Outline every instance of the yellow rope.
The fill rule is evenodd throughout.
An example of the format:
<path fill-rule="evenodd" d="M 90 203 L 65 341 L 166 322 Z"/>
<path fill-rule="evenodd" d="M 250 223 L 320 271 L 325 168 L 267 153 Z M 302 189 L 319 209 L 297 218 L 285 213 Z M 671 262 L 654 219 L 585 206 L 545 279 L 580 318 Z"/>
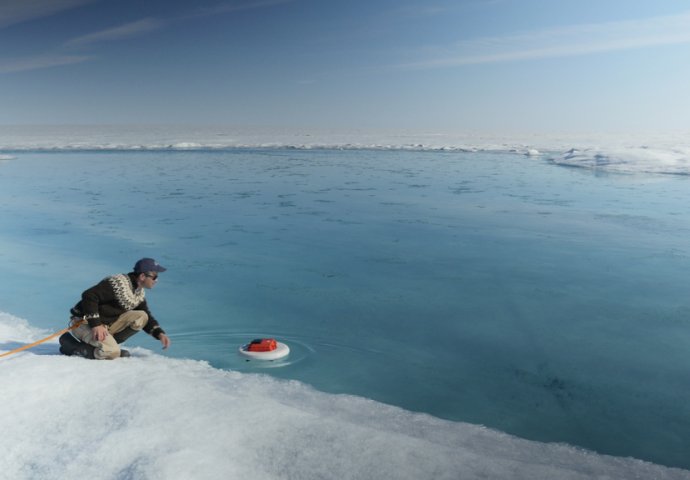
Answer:
<path fill-rule="evenodd" d="M 45 342 L 57 336 L 67 332 L 75 329 L 81 325 L 85 320 L 81 320 L 76 322 L 69 327 L 59 331 L 45 338 L 32 343 L 2 354 L 0 354 L 0 358 L 28 349 Z"/>

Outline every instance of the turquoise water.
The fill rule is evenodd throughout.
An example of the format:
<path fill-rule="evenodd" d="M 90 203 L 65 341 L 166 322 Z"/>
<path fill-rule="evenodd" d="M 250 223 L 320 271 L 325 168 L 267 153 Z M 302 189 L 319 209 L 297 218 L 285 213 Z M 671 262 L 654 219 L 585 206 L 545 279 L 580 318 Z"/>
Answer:
<path fill-rule="evenodd" d="M 444 418 L 482 424 L 526 438 L 574 444 L 603 453 L 633 457 L 690 469 L 687 456 L 690 427 L 687 385 L 690 380 L 690 303 L 687 299 L 686 273 L 690 266 L 690 193 L 687 176 L 613 175 L 553 165 L 547 159 L 508 154 L 381 151 L 235 149 L 222 151 L 158 152 L 23 152 L 0 164 L 0 198 L 4 212 L 0 220 L 0 309 L 48 329 L 60 329 L 82 290 L 109 274 L 128 270 L 138 257 L 153 256 L 170 269 L 148 296 L 152 309 L 174 342 L 167 355 L 208 360 L 213 366 L 300 380 L 327 392 L 355 394 Z M 246 362 L 235 353 L 241 344 L 263 334 L 288 343 L 293 351 L 286 360 L 268 363 Z M 136 338 L 135 345 L 158 349 L 150 338 Z"/>

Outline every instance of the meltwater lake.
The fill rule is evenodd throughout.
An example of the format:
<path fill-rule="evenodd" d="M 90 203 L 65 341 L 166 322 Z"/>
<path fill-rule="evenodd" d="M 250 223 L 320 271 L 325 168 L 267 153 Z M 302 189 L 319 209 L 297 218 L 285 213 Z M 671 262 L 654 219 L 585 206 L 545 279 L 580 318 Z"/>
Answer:
<path fill-rule="evenodd" d="M 690 176 L 628 172 L 560 164 L 549 153 L 527 156 L 519 152 L 370 149 L 233 147 L 218 149 L 89 150 L 77 149 L 7 151 L 0 161 L 0 311 L 26 319 L 34 326 L 50 330 L 62 329 L 82 291 L 109 274 L 129 271 L 136 259 L 151 255 L 168 268 L 146 299 L 174 344 L 164 355 L 208 361 L 214 367 L 301 381 L 325 392 L 352 394 L 449 420 L 479 424 L 531 440 L 566 443 L 602 453 L 689 469 L 690 427 L 690 301 L 687 294 L 690 263 Z M 247 362 L 237 355 L 237 347 L 256 336 L 275 336 L 293 349 L 287 360 L 268 363 Z M 140 334 L 130 343 L 158 351 L 158 343 Z"/>

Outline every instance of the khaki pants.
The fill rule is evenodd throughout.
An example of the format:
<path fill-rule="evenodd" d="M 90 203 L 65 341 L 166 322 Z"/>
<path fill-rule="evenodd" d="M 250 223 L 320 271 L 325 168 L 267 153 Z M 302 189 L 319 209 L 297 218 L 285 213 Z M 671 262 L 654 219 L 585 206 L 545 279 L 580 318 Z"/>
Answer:
<path fill-rule="evenodd" d="M 78 339 L 95 347 L 94 353 L 95 359 L 112 359 L 120 357 L 120 348 L 113 335 L 123 330 L 128 327 L 138 331 L 142 329 L 148 321 L 148 316 L 146 312 L 138 310 L 132 310 L 123 314 L 112 324 L 106 327 L 109 333 L 101 343 L 93 338 L 91 327 L 86 322 L 71 332 Z"/>

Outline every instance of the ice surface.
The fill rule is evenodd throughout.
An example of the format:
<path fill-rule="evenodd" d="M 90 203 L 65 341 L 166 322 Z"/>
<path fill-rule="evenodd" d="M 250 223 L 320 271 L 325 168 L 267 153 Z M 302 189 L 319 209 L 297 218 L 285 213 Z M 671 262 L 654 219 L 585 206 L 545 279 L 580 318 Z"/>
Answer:
<path fill-rule="evenodd" d="M 29 320 L 32 326 L 53 330 L 64 327 L 66 314 L 82 290 L 104 276 L 125 270 L 140 256 L 155 256 L 169 269 L 149 297 L 155 312 L 174 340 L 165 356 L 209 361 L 210 366 L 238 373 L 267 373 L 275 378 L 299 380 L 324 392 L 356 394 L 411 411 L 482 425 L 534 440 L 565 442 L 595 451 L 687 468 L 690 406 L 686 401 L 690 331 L 685 281 L 690 264 L 689 190 L 684 175 L 658 175 L 649 167 L 664 165 L 662 151 L 682 150 L 682 142 L 629 138 L 606 142 L 591 139 L 525 137 L 510 139 L 475 137 L 452 141 L 448 135 L 307 134 L 245 131 L 231 137 L 229 130 L 175 131 L 76 129 L 63 127 L 43 135 L 19 130 L 3 138 L 18 147 L 0 153 L 17 158 L 0 164 L 0 309 Z M 242 362 L 235 353 L 238 345 L 264 334 L 285 339 L 293 351 L 287 362 L 264 368 Z M 24 341 L 12 328 L 0 342 L 4 348 Z M 135 336 L 132 344 L 154 349 L 149 337 Z M 665 160 L 678 173 L 676 159 Z M 634 151 L 653 157 L 633 158 Z"/>
<path fill-rule="evenodd" d="M 140 348 L 135 349 L 132 358 L 101 362 L 58 356 L 55 342 L 0 360 L 0 378 L 3 398 L 0 409 L 0 470 L 4 478 L 19 480 L 61 479 L 65 478 L 199 480 L 225 478 L 310 479 L 503 479 L 689 479 L 690 471 L 670 469 L 635 460 L 603 456 L 564 445 L 530 442 L 474 425 L 440 420 L 353 396 L 323 394 L 299 382 L 277 380 L 264 375 L 215 370 L 203 361 L 167 359 Z M 0 352 L 43 336 L 25 321 L 4 313 L 0 314 Z"/>
<path fill-rule="evenodd" d="M 690 148 L 680 143 L 673 145 L 660 145 L 653 147 L 644 146 L 632 147 L 589 148 L 581 150 L 573 148 L 561 155 L 553 158 L 555 164 L 603 171 L 625 173 L 650 173 L 690 175 Z"/>

